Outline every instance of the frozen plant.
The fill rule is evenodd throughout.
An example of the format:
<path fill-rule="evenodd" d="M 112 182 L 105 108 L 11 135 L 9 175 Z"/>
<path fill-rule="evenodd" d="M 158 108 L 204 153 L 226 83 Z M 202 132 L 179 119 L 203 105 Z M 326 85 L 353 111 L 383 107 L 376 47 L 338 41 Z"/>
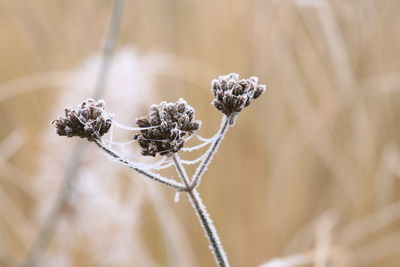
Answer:
<path fill-rule="evenodd" d="M 185 140 L 182 138 L 187 134 L 191 135 L 192 133 L 200 128 L 202 122 L 194 120 L 194 109 L 188 105 L 185 100 L 180 99 L 175 103 L 169 103 L 163 102 L 158 105 L 152 105 L 148 120 L 145 116 L 136 120 L 137 125 L 142 128 L 141 133 L 134 136 L 142 148 L 142 155 L 147 156 L 154 156 L 157 154 L 170 156 L 179 151 L 183 147 Z"/>
<path fill-rule="evenodd" d="M 94 140 L 99 139 L 106 133 L 107 133 L 111 126 L 112 120 L 111 116 L 104 111 L 105 102 L 102 100 L 97 101 L 97 102 L 92 99 L 88 99 L 82 103 L 80 107 L 76 110 L 72 110 L 67 108 L 65 110 L 65 118 L 60 118 L 53 121 L 53 123 L 56 128 L 58 135 L 71 137 L 78 136 L 82 138 L 86 138 L 90 141 Z"/>
<path fill-rule="evenodd" d="M 219 78 L 212 81 L 212 90 L 215 97 L 212 103 L 216 108 L 222 112 L 231 119 L 235 118 L 237 113 L 250 104 L 252 100 L 258 98 L 266 89 L 266 85 L 258 85 L 258 78 L 253 76 L 248 79 L 239 80 L 239 75 L 232 73 L 224 76 L 219 76 Z M 234 124 L 232 120 L 230 124 Z"/>
<path fill-rule="evenodd" d="M 175 189 L 178 193 L 182 192 L 187 193 L 201 224 L 210 243 L 210 246 L 218 266 L 229 266 L 228 259 L 215 228 L 197 190 L 200 180 L 211 161 L 228 129 L 233 126 L 238 114 L 255 99 L 265 92 L 266 86 L 258 83 L 258 78 L 254 77 L 239 80 L 239 75 L 231 73 L 213 80 L 211 89 L 215 97 L 212 104 L 223 113 L 220 129 L 212 138 L 207 139 L 197 136 L 202 143 L 194 147 L 184 148 L 185 141 L 193 135 L 201 126 L 201 122 L 195 119 L 195 110 L 182 99 L 174 103 L 163 102 L 152 106 L 148 115 L 135 120 L 138 128 L 123 126 L 115 121 L 111 115 L 104 110 L 105 104 L 103 100 L 96 101 L 92 99 L 86 100 L 76 110 L 66 109 L 65 116 L 54 120 L 53 123 L 59 135 L 69 137 L 78 136 L 94 143 L 113 159 L 149 178 Z M 146 164 L 129 160 L 121 152 L 114 150 L 111 146 L 115 142 L 103 140 L 102 136 L 108 132 L 112 125 L 140 132 L 133 137 L 140 144 L 142 156 L 154 156 L 158 154 L 165 157 L 161 160 L 153 164 Z M 208 145 L 208 150 L 196 160 L 192 161 L 181 160 L 178 154 L 179 150 L 192 151 Z M 174 165 L 181 179 L 181 183 L 151 171 L 151 169 L 159 170 Z M 191 164 L 200 162 L 193 176 L 189 177 L 185 169 L 184 164 Z"/>

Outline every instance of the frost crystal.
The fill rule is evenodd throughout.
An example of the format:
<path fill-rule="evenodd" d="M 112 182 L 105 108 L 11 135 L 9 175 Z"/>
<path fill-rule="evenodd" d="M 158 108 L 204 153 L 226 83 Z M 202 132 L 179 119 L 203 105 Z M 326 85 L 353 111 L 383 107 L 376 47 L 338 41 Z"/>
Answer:
<path fill-rule="evenodd" d="M 175 194 L 174 198 L 174 202 L 179 202 L 180 198 L 180 191 L 177 191 Z"/>
<path fill-rule="evenodd" d="M 77 136 L 82 138 L 86 138 L 90 141 L 100 138 L 110 129 L 112 122 L 111 115 L 104 111 L 105 102 L 102 100 L 96 101 L 92 99 L 88 99 L 79 106 L 77 110 L 74 110 L 66 108 L 65 111 L 65 117 L 61 117 L 53 121 L 52 123 L 55 127 L 58 135 L 70 137 Z"/>
<path fill-rule="evenodd" d="M 266 91 L 266 85 L 258 84 L 258 77 L 250 77 L 249 79 L 245 79 L 239 80 L 239 75 L 232 73 L 231 74 L 220 76 L 212 81 L 212 91 L 215 97 L 212 103 L 216 108 L 222 112 L 227 116 L 230 116 L 231 114 L 240 112 L 244 108 L 250 104 L 252 100 L 257 98 Z"/>
<path fill-rule="evenodd" d="M 145 156 L 154 156 L 157 154 L 171 156 L 182 148 L 185 141 L 183 138 L 186 134 L 191 135 L 192 133 L 200 128 L 202 122 L 194 120 L 195 115 L 192 107 L 187 104 L 185 100 L 180 99 L 175 103 L 171 103 L 163 102 L 158 105 L 151 106 L 148 117 L 141 117 L 136 120 L 137 125 L 141 128 L 144 128 L 141 133 L 134 136 L 134 137 L 138 142 L 142 149 L 141 153 Z"/>

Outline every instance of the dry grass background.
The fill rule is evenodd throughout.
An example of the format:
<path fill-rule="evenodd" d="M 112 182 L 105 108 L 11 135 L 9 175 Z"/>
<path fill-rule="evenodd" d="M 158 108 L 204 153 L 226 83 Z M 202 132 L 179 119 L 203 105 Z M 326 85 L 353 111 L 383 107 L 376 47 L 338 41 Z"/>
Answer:
<path fill-rule="evenodd" d="M 400 161 L 399 147 L 400 73 L 400 2 L 396 0 L 371 0 L 193 1 L 129 0 L 126 4 L 117 51 L 128 51 L 127 61 L 133 60 L 137 66 L 125 69 L 127 63 L 116 64 L 105 98 L 113 112 L 126 124 L 133 122 L 134 116 L 144 113 L 148 104 L 183 96 L 197 111 L 197 117 L 203 121 L 202 136 L 211 136 L 218 126 L 219 113 L 211 107 L 210 80 L 221 74 L 236 72 L 244 77 L 255 75 L 269 85 L 269 91 L 242 114 L 235 128 L 229 132 L 199 189 L 218 229 L 232 266 L 256 266 L 273 258 L 301 254 L 316 266 L 400 266 L 400 199 L 399 195 Z M 49 123 L 66 106 L 76 106 L 82 98 L 90 96 L 90 90 L 80 91 L 81 83 L 91 85 L 82 69 L 87 59 L 101 50 L 112 5 L 111 1 L 1 0 L 0 8 L 0 253 L 19 261 L 23 259 L 56 193 L 63 174 L 63 166 L 75 141 L 56 137 Z M 150 184 L 107 161 L 96 149 L 90 147 L 82 164 L 76 195 L 62 220 L 41 266 L 214 266 L 206 241 L 186 199 L 173 203 L 173 192 L 158 185 Z"/>

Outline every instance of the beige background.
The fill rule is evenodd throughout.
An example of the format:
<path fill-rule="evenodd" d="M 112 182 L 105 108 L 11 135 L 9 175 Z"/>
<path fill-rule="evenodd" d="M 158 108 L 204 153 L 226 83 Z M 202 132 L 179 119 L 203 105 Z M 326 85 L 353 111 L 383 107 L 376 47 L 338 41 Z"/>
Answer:
<path fill-rule="evenodd" d="M 257 266 L 273 258 L 303 253 L 314 261 L 326 251 L 329 259 L 317 261 L 316 266 L 398 266 L 400 261 L 399 194 L 400 157 L 399 153 L 400 65 L 400 2 L 395 0 L 363 0 L 201 1 L 128 0 L 125 8 L 112 72 L 105 99 L 121 123 L 132 125 L 135 117 L 145 113 L 149 104 L 183 97 L 197 110 L 197 118 L 203 121 L 201 136 L 211 136 L 218 127 L 220 115 L 211 105 L 210 81 L 223 73 L 238 72 L 242 77 L 257 76 L 268 85 L 268 92 L 246 109 L 224 140 L 199 189 L 218 229 L 232 266 Z M 0 8 L 0 252 L 18 261 L 22 260 L 55 196 L 63 174 L 63 167 L 76 140 L 55 137 L 50 121 L 67 106 L 77 106 L 82 99 L 90 96 L 96 71 L 85 70 L 96 65 L 96 56 L 102 49 L 113 1 L 1 0 Z M 174 192 L 159 185 L 143 182 L 143 178 L 111 163 L 91 145 L 85 154 L 76 197 L 65 214 L 41 266 L 213 266 L 213 259 L 207 247 L 207 242 L 185 197 L 175 204 Z M 131 133 L 124 133 L 119 140 L 132 138 Z"/>

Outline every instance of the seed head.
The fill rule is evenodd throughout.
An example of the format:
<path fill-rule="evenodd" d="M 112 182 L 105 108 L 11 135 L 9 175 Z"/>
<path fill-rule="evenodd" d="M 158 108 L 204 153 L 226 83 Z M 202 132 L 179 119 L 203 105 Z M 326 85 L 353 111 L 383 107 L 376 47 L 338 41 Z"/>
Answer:
<path fill-rule="evenodd" d="M 112 116 L 104 111 L 105 102 L 102 100 L 96 101 L 92 99 L 89 99 L 84 101 L 76 110 L 65 108 L 65 117 L 60 117 L 52 122 L 56 129 L 57 134 L 61 136 L 65 136 L 70 137 L 77 136 L 82 138 L 86 138 L 90 141 L 101 138 L 108 131 L 111 126 L 112 122 Z"/>
<path fill-rule="evenodd" d="M 145 156 L 154 156 L 157 154 L 170 156 L 180 150 L 183 146 L 185 141 L 183 138 L 186 134 L 190 135 L 195 131 L 199 129 L 202 121 L 194 120 L 195 116 L 193 108 L 187 104 L 185 100 L 180 99 L 175 103 L 171 103 L 163 102 L 158 105 L 152 105 L 148 116 L 142 117 L 135 120 L 138 126 L 146 129 L 140 130 L 141 133 L 134 136 L 134 137 L 138 142 L 142 149 L 141 153 Z"/>
<path fill-rule="evenodd" d="M 239 112 L 250 104 L 252 100 L 257 98 L 266 91 L 266 85 L 258 84 L 258 77 L 250 77 L 249 79 L 245 79 L 239 80 L 239 75 L 231 72 L 231 74 L 220 76 L 212 81 L 212 91 L 215 97 L 212 103 L 215 107 L 229 117 L 231 115 Z"/>

